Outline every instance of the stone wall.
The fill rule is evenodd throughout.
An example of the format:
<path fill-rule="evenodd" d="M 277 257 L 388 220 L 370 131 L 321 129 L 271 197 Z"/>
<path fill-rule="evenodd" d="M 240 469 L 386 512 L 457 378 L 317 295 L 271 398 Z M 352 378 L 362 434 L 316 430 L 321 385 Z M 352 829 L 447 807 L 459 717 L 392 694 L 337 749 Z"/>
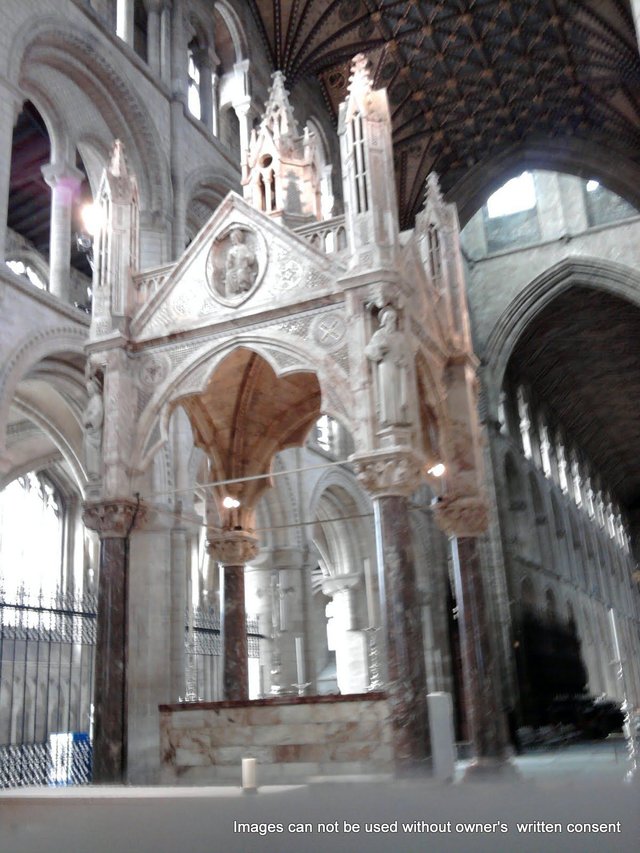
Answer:
<path fill-rule="evenodd" d="M 200 703 L 160 705 L 161 781 L 166 784 L 185 784 L 223 782 L 241 784 L 241 758 L 254 757 L 258 764 L 258 783 L 303 780 L 318 775 L 392 773 L 391 730 L 387 700 L 381 692 L 343 696 L 276 698 L 245 702 Z"/>

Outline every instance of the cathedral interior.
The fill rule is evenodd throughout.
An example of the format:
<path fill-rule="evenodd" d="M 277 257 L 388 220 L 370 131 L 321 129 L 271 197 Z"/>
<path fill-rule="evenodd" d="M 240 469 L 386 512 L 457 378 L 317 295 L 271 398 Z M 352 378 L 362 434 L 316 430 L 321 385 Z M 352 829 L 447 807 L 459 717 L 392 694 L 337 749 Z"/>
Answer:
<path fill-rule="evenodd" d="M 544 737 L 601 739 L 632 726 L 640 705 L 640 226 L 640 1 L 626 0 L 3 0 L 0 53 L 0 787 L 84 783 L 147 785 L 239 784 L 242 758 L 255 759 L 262 780 L 278 783 L 337 775 L 432 773 L 444 706 L 454 742 L 479 773 L 508 772 L 514 752 Z"/>

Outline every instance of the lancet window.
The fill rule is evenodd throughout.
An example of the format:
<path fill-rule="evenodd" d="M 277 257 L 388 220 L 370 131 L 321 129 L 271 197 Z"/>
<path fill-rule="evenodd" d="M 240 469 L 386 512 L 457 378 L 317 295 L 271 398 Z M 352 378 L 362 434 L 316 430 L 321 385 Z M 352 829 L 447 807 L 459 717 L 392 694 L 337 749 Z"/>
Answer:
<path fill-rule="evenodd" d="M 364 146 L 364 135 L 363 120 L 361 114 L 356 113 L 349 124 L 350 142 L 353 153 L 354 174 L 356 209 L 356 213 L 362 213 L 368 211 L 368 200 L 365 151 Z"/>

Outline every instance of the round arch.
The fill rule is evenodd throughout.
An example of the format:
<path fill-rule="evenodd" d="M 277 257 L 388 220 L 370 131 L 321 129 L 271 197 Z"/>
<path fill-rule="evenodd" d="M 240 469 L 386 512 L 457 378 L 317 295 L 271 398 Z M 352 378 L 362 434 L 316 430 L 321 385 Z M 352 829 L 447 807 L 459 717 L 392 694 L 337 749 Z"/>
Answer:
<path fill-rule="evenodd" d="M 65 352 L 84 357 L 84 346 L 87 335 L 87 328 L 79 325 L 75 326 L 70 326 L 50 328 L 36 333 L 32 331 L 24 336 L 21 341 L 7 357 L 3 368 L 0 372 L 0 457 L 5 444 L 5 439 L 10 407 L 20 381 L 40 360 Z"/>
<path fill-rule="evenodd" d="M 98 47 L 88 32 L 52 16 L 46 16 L 28 23 L 17 32 L 9 56 L 8 73 L 13 84 L 20 89 L 29 89 L 29 69 L 37 64 L 54 68 L 74 82 L 87 96 L 99 111 L 114 137 L 124 142 L 140 187 L 140 195 L 144 209 L 155 210 L 167 209 L 170 201 L 169 167 L 157 144 L 157 132 L 141 98 L 117 71 Z M 36 94 L 38 108 L 44 107 L 51 122 L 51 113 L 41 96 L 46 96 L 52 106 L 54 100 L 50 93 Z M 55 139 L 55 127 L 47 125 L 50 132 Z"/>

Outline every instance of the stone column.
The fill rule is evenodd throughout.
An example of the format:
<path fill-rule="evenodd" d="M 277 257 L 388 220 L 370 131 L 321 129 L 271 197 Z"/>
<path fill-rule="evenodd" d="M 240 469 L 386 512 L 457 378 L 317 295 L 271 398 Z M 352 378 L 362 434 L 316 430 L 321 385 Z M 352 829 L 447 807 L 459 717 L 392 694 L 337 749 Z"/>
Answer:
<path fill-rule="evenodd" d="M 187 603 L 186 595 L 187 585 L 187 573 L 190 569 L 187 536 L 187 531 L 181 527 L 177 527 L 171 530 L 171 561 L 170 565 L 171 613 L 170 623 L 171 637 L 170 643 L 171 701 L 175 702 L 185 695 L 185 675 L 186 671 L 185 650 L 185 615 Z"/>
<path fill-rule="evenodd" d="M 421 482 L 420 461 L 408 447 L 374 452 L 370 456 L 353 458 L 358 479 L 373 499 L 382 619 L 386 637 L 388 678 L 387 693 L 390 708 L 396 771 L 399 775 L 430 770 L 430 744 L 426 696 L 427 692 L 420 603 L 418 596 L 409 512 L 409 497 Z"/>
<path fill-rule="evenodd" d="M 223 586 L 222 627 L 224 656 L 223 673 L 223 685 L 225 700 L 248 700 L 248 653 L 244 578 L 245 564 L 257 556 L 258 548 L 257 539 L 246 531 L 213 531 L 207 542 L 208 553 L 223 565 Z"/>
<path fill-rule="evenodd" d="M 492 628 L 486 598 L 486 585 L 482 572 L 478 537 L 486 533 L 488 522 L 486 505 L 480 498 L 460 497 L 449 500 L 445 497 L 437 507 L 436 518 L 441 529 L 450 536 L 461 647 L 465 712 L 475 756 L 467 775 L 488 774 L 512 768 L 507 760 L 509 752 L 505 710 L 501 701 L 500 674 L 496 652 L 491 640 Z"/>
<path fill-rule="evenodd" d="M 140 520 L 140 508 L 134 501 L 116 499 L 85 505 L 83 516 L 85 525 L 100 535 L 100 559 L 94 701 L 93 782 L 100 784 L 117 784 L 125 781 L 127 766 L 127 657 L 128 635 L 128 537 L 136 519 Z"/>
<path fill-rule="evenodd" d="M 249 113 L 251 106 L 251 98 L 247 96 L 236 101 L 234 101 L 232 105 L 238 119 L 240 139 L 239 141 L 240 153 L 240 161 L 244 176 L 244 168 L 246 164 L 250 136 Z"/>
<path fill-rule="evenodd" d="M 77 198 L 79 189 L 84 177 L 82 172 L 69 164 L 63 163 L 50 163 L 41 168 L 45 180 L 52 190 L 49 263 L 50 269 L 49 292 L 68 302 L 70 290 L 71 216 L 74 202 Z"/>
<path fill-rule="evenodd" d="M 219 133 L 219 85 L 220 79 L 218 74 L 212 71 L 211 78 L 212 119 L 211 129 L 213 134 L 217 139 Z"/>

